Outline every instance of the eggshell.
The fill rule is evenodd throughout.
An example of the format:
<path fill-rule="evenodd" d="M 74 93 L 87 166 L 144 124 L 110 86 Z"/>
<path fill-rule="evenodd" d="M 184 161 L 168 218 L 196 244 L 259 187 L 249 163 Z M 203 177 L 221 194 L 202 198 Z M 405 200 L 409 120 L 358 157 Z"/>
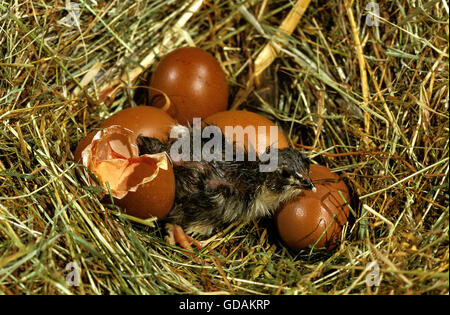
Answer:
<path fill-rule="evenodd" d="M 93 155 L 85 151 L 92 143 L 99 131 L 93 131 L 81 140 L 74 153 L 75 162 L 84 164 L 95 174 L 100 181 L 113 180 L 127 174 L 127 178 L 115 184 L 116 191 L 114 195 L 116 204 L 125 209 L 128 214 L 145 219 L 153 215 L 161 219 L 170 211 L 173 205 L 175 194 L 175 180 L 172 166 L 169 161 L 164 167 L 157 166 L 151 157 L 139 156 L 136 144 L 136 140 L 139 135 L 157 138 L 162 141 L 168 141 L 171 127 L 177 122 L 161 109 L 147 106 L 140 106 L 123 110 L 111 116 L 101 124 L 99 130 L 103 131 L 113 129 L 120 130 L 110 134 L 106 144 L 97 148 L 95 163 L 89 161 Z"/>
<path fill-rule="evenodd" d="M 98 131 L 99 130 L 94 130 L 89 133 L 83 138 L 81 140 L 78 144 L 74 152 L 74 161 L 78 163 L 81 163 L 82 157 L 82 151 L 91 143 L 94 136 Z"/>
<path fill-rule="evenodd" d="M 102 122 L 98 129 L 90 132 L 79 143 L 74 153 L 74 160 L 79 163 L 81 160 L 81 153 L 91 142 L 94 136 L 98 130 L 115 125 L 118 125 L 131 130 L 135 133 L 131 138 L 135 141 L 138 135 L 154 137 L 164 142 L 168 141 L 171 127 L 176 124 L 176 121 L 166 113 L 159 108 L 148 106 L 136 106 L 119 111 Z"/>
<path fill-rule="evenodd" d="M 151 77 L 149 93 L 149 105 L 163 108 L 166 104 L 166 100 L 159 91 L 163 91 L 170 98 L 170 105 L 167 112 L 181 124 L 191 123 L 194 117 L 205 118 L 217 112 L 226 110 L 228 103 L 228 88 L 225 74 L 217 60 L 207 52 L 199 48 L 190 47 L 176 49 L 168 54 L 160 61 Z"/>
<path fill-rule="evenodd" d="M 256 113 L 243 110 L 233 110 L 227 111 L 220 112 L 208 117 L 203 121 L 209 124 L 218 126 L 225 134 L 226 137 L 226 126 L 242 126 L 245 135 L 242 138 L 238 137 L 234 134 L 232 137 L 228 134 L 227 140 L 236 142 L 236 145 L 244 146 L 245 150 L 249 149 L 248 145 L 249 141 L 252 148 L 254 148 L 259 155 L 265 152 L 265 151 L 268 146 L 273 144 L 277 148 L 285 148 L 289 146 L 288 142 L 281 129 L 277 127 L 275 123 L 264 117 Z M 253 126 L 256 137 L 249 137 L 245 132 L 245 128 L 249 126 Z M 276 126 L 276 133 L 272 133 L 272 141 L 270 141 L 271 134 L 270 129 L 271 126 Z M 257 127 L 266 127 L 264 128 L 259 128 Z"/>
<path fill-rule="evenodd" d="M 305 190 L 296 198 L 280 209 L 276 214 L 276 222 L 279 233 L 282 239 L 291 249 L 296 250 L 307 248 L 312 245 L 316 248 L 324 248 L 333 249 L 339 240 L 342 227 L 347 221 L 349 214 L 349 207 L 340 195 L 338 191 L 340 191 L 347 202 L 350 203 L 350 196 L 348 188 L 344 182 L 337 174 L 333 173 L 326 167 L 315 165 L 311 165 L 310 170 L 310 176 L 316 188 L 316 192 Z"/>

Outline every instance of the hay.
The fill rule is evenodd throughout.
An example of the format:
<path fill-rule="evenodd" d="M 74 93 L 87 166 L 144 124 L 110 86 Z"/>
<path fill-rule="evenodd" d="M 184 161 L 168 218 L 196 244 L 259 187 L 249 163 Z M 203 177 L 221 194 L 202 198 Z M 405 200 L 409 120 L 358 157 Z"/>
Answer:
<path fill-rule="evenodd" d="M 77 9 L 67 1 L 0 1 L 0 293 L 7 294 L 175 294 L 182 293 L 287 294 L 449 294 L 448 102 L 449 98 L 448 7 L 442 0 L 427 1 L 379 2 L 379 26 L 369 25 L 365 2 L 311 2 L 290 35 L 278 28 L 295 3 L 283 0 L 265 1 L 81 1 L 77 24 Z M 342 174 L 359 197 L 353 206 L 354 218 L 344 230 L 339 248 L 332 252 L 291 252 L 279 239 L 271 219 L 234 227 L 216 235 L 213 242 L 193 258 L 189 253 L 164 241 L 162 226 L 153 220 L 139 220 L 123 214 L 116 206 L 99 202 L 99 188 L 86 186 L 78 179 L 80 166 L 74 163 L 72 153 L 80 139 L 107 117 L 124 108 L 145 102 L 143 89 L 155 64 L 163 54 L 174 47 L 193 45 L 209 50 L 220 62 L 227 75 L 231 89 L 230 107 L 257 111 L 278 122 L 288 133 L 293 144 L 310 155 L 314 161 Z M 255 61 L 268 43 L 276 46 L 277 56 L 257 81 L 253 76 Z M 370 286 L 365 282 L 372 273 L 366 267 L 371 261 L 379 264 L 380 286 Z M 82 272 L 78 284 L 65 281 L 75 265 Z"/>

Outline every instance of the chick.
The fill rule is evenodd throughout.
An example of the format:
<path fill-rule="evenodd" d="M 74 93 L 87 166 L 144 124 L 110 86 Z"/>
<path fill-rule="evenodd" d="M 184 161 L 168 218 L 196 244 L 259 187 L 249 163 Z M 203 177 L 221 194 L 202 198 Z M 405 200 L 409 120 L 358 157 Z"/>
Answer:
<path fill-rule="evenodd" d="M 268 165 L 269 161 L 249 152 L 244 152 L 244 158 L 239 158 L 238 150 L 235 146 L 231 160 L 225 159 L 228 140 L 221 134 L 222 151 L 212 159 L 195 158 L 192 152 L 183 160 L 172 160 L 176 184 L 175 205 L 165 219 L 169 224 L 167 228 L 172 243 L 177 242 L 184 247 L 190 248 L 189 241 L 200 247 L 199 243 L 185 233 L 193 235 L 209 235 L 218 227 L 225 227 L 235 223 L 242 223 L 272 215 L 275 210 L 282 204 L 289 201 L 299 195 L 303 189 L 315 189 L 309 175 L 309 159 L 298 151 L 292 148 L 277 149 L 273 147 L 269 147 L 266 153 L 270 152 L 270 156 L 277 159 L 277 165 L 269 171 L 261 171 L 261 166 Z M 138 136 L 138 145 L 140 154 L 151 154 L 165 151 L 171 156 L 174 142 L 166 144 L 155 138 Z M 173 126 L 185 133 L 189 133 L 189 138 L 193 137 L 193 128 L 181 126 Z M 202 139 L 202 146 L 210 139 Z"/>

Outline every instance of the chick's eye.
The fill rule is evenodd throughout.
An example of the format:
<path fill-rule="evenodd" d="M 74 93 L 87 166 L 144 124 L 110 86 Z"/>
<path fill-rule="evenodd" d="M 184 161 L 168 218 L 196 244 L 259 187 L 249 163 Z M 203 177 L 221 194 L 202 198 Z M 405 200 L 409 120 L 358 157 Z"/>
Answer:
<path fill-rule="evenodd" d="M 282 177 L 286 177 L 285 178 L 291 177 L 292 173 L 285 169 L 282 169 L 281 173 Z"/>

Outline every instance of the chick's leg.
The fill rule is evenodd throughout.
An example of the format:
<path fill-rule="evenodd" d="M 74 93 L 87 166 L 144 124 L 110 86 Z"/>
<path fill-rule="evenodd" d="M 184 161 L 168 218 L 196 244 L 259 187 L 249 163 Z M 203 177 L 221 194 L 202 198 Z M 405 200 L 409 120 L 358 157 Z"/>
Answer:
<path fill-rule="evenodd" d="M 166 240 L 169 244 L 173 245 L 178 244 L 182 247 L 189 250 L 193 250 L 192 245 L 191 247 L 191 243 L 199 249 L 203 249 L 203 245 L 198 241 L 194 239 L 190 236 L 185 233 L 182 227 L 176 224 L 168 223 L 166 225 L 166 229 L 168 233 L 168 236 L 166 236 Z"/>

